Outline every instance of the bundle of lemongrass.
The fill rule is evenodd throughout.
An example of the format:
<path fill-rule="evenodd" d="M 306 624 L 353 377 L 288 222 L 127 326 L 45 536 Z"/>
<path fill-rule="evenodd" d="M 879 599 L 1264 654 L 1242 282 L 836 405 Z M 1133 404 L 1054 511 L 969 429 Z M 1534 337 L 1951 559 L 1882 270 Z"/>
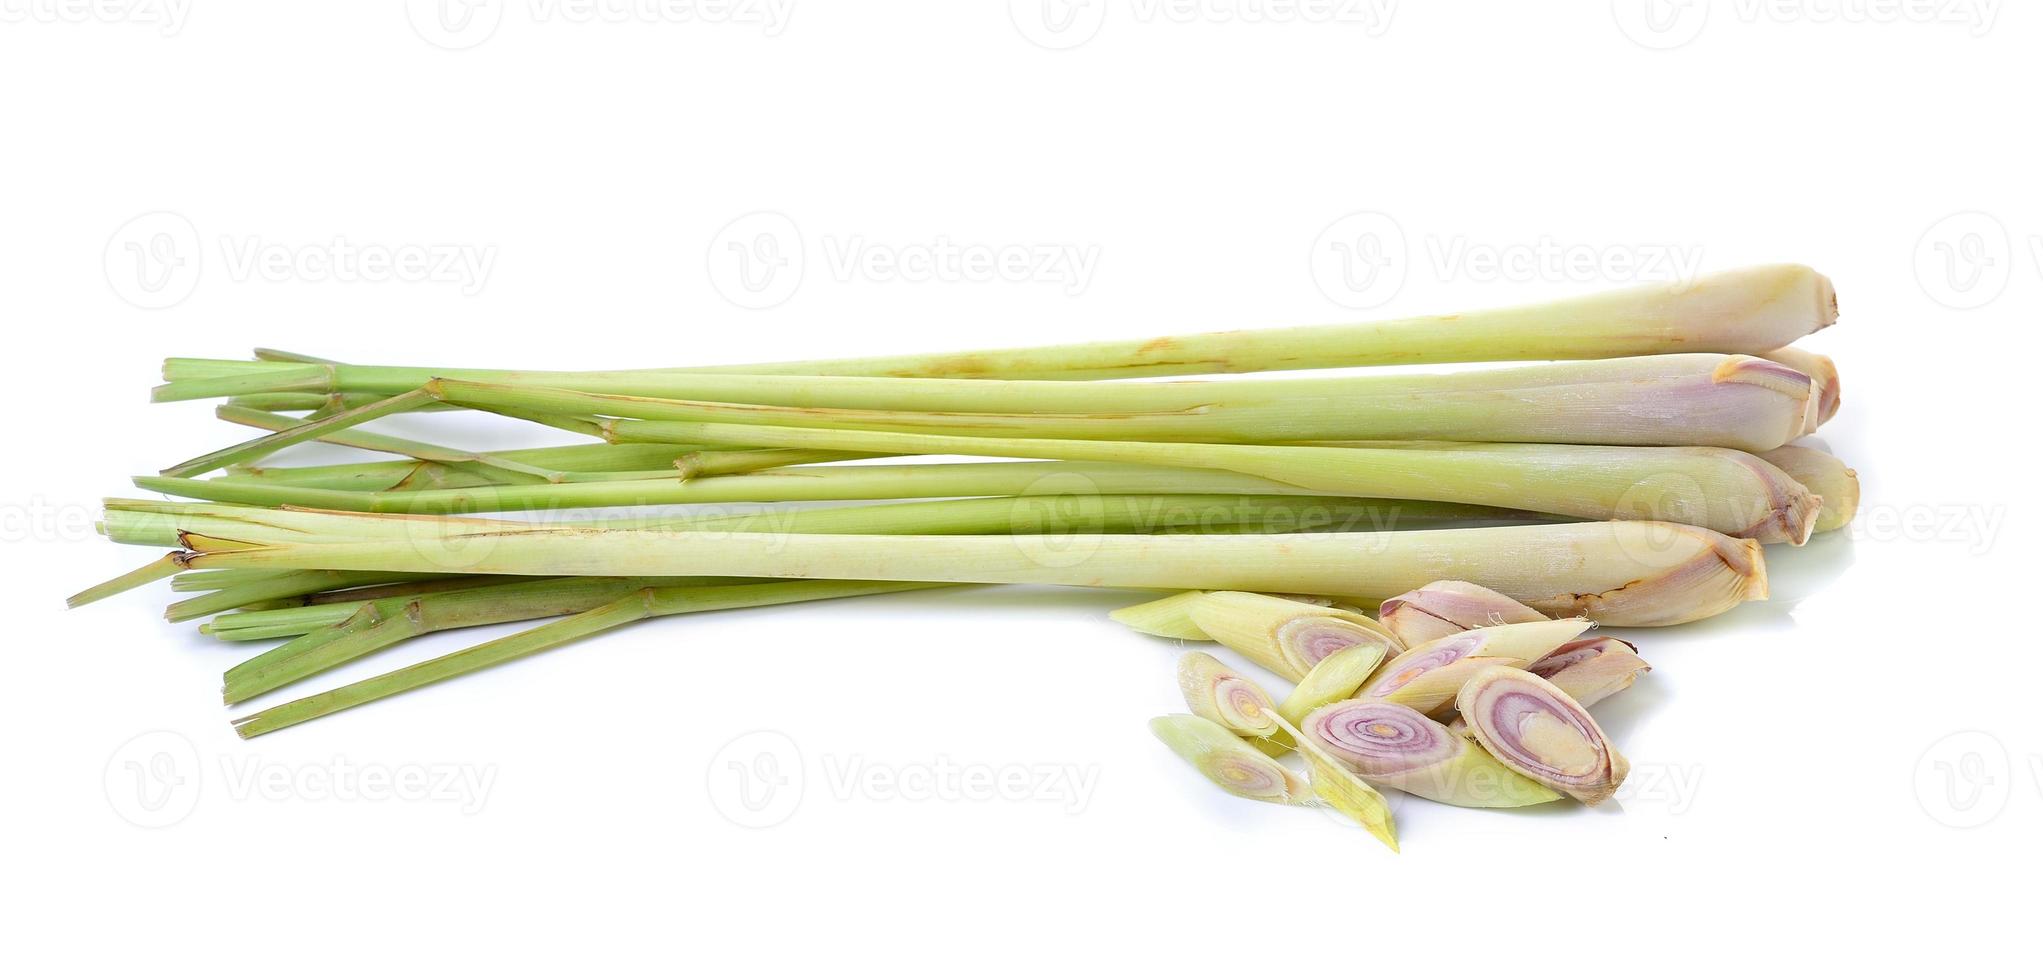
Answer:
<path fill-rule="evenodd" d="M 546 618 L 553 622 L 364 681 L 262 710 L 236 723 L 250 737 L 651 616 L 972 583 L 1019 583 L 1211 593 L 1282 593 L 1371 602 L 1443 580 L 1479 581 L 1534 614 L 1644 627 L 1698 620 L 1767 594 L 1761 543 L 1797 544 L 1850 521 L 1858 490 L 1852 472 L 1828 453 L 1792 444 L 1835 414 L 1839 382 L 1830 360 L 1787 345 L 1835 321 L 1829 281 L 1803 266 L 1772 266 L 1534 306 L 1433 318 L 914 357 L 604 372 L 506 371 L 354 365 L 263 349 L 253 361 L 170 359 L 156 401 L 224 397 L 218 416 L 264 434 L 135 480 L 138 487 L 197 503 L 110 499 L 102 531 L 117 542 L 173 549 L 149 565 L 74 597 L 74 604 L 172 575 L 172 621 L 214 617 L 200 629 L 222 639 L 285 641 L 226 672 L 226 700 L 239 704 L 430 631 Z M 363 429 L 382 417 L 448 410 L 481 411 L 579 435 L 581 443 L 497 452 L 470 451 Z M 1547 364 L 1434 373 L 1145 382 L 1153 376 L 1508 360 Z M 272 466 L 274 453 L 313 440 L 389 456 L 388 460 L 320 466 Z M 601 516 L 602 508 L 706 504 L 765 506 L 753 513 Z M 935 463 L 911 458 L 937 454 L 1005 458 L 1006 462 Z M 516 511 L 554 512 L 538 521 L 471 516 Z M 1315 656 L 1279 673 L 1305 681 Z"/>

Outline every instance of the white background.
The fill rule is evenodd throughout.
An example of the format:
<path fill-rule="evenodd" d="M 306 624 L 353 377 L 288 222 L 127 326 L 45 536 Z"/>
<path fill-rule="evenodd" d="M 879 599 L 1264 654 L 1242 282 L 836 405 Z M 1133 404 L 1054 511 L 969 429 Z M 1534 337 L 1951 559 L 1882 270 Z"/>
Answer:
<path fill-rule="evenodd" d="M 2043 802 L 2034 598 L 2033 428 L 2043 226 L 2033 128 L 2039 12 L 2017 3 L 1489 2 L 1370 5 L 919 3 L 631 7 L 186 2 L 130 8 L 0 0 L 0 309 L 7 331 L 6 652 L 0 953 L 16 975 L 287 970 L 295 975 L 849 968 L 1014 974 L 1045 970 L 1686 972 L 1724 966 L 1985 970 L 2026 946 Z M 1821 436 L 1860 471 L 1867 495 L 1858 526 L 1799 550 L 1771 549 L 1776 597 L 1702 626 L 1633 633 L 1656 672 L 1598 712 L 1639 768 L 1620 805 L 1519 815 L 1404 803 L 1402 857 L 1324 816 L 1225 798 L 1151 740 L 1144 719 L 1176 708 L 1171 644 L 1130 635 L 1103 617 L 1124 595 L 989 589 L 666 620 L 248 743 L 236 741 L 216 697 L 219 671 L 246 654 L 161 622 L 162 587 L 66 614 L 61 596 L 145 558 L 90 535 L 97 500 L 138 474 L 243 437 L 199 404 L 144 404 L 162 356 L 235 357 L 260 344 L 361 361 L 598 368 L 927 350 L 1357 319 L 1514 303 L 1762 261 L 1805 261 L 1835 278 L 1844 318 L 1808 344 L 1843 367 L 1844 413 Z M 980 269 L 910 277 L 884 264 L 944 244 L 1086 260 L 1009 278 Z M 950 770 L 1056 776 L 1017 798 L 931 799 L 887 785 Z M 739 825 L 730 762 L 782 766 L 769 829 Z M 731 249 L 767 233 L 782 247 L 778 278 L 748 292 Z M 1363 291 L 1327 274 L 1330 241 L 1344 237 L 1383 262 Z M 476 630 L 391 651 L 331 679 L 347 680 L 480 639 Z M 349 255 L 427 256 L 424 270 L 351 265 Z"/>

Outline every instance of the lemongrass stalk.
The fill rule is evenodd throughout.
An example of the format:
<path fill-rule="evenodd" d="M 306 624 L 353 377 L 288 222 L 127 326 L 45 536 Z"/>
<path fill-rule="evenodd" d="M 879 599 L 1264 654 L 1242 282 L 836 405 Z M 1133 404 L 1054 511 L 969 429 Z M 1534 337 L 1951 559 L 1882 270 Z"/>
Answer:
<path fill-rule="evenodd" d="M 1233 471 L 1330 494 L 1411 498 L 1533 511 L 1597 520 L 1674 520 L 1764 542 L 1803 543 L 1811 532 L 1821 501 L 1777 468 L 1750 453 L 1718 448 L 1439 443 L 1398 443 L 1375 447 L 1261 446 L 957 436 L 899 432 L 696 423 L 612 421 L 611 432 L 624 438 L 644 434 L 664 440 L 679 436 L 814 448 L 909 453 L 946 453 L 1157 465 L 1189 465 Z"/>
<path fill-rule="evenodd" d="M 1630 767 L 1586 710 L 1555 685 L 1525 670 L 1498 666 L 1479 670 L 1463 687 L 1455 703 L 1472 736 L 1503 765 L 1532 780 L 1593 806 L 1609 798 L 1625 779 Z"/>
<path fill-rule="evenodd" d="M 233 466 L 213 480 L 261 485 L 288 485 L 330 490 L 355 491 L 404 491 L 491 486 L 502 483 L 479 468 L 415 461 L 372 462 L 298 467 Z"/>
<path fill-rule="evenodd" d="M 751 450 L 706 450 L 689 453 L 677 460 L 676 465 L 684 478 L 694 478 L 749 473 L 795 465 L 836 462 L 874 458 L 876 454 L 848 452 L 778 449 L 755 449 Z"/>
<path fill-rule="evenodd" d="M 1685 354 L 1441 374 L 1152 383 L 841 378 L 802 379 L 696 376 L 682 398 L 446 379 L 431 380 L 422 389 L 453 405 L 540 416 L 575 415 L 663 421 L 911 431 L 933 434 L 1208 442 L 1410 439 L 1617 445 L 1712 445 L 1755 450 L 1778 446 L 1806 432 L 1816 411 L 1811 379 L 1774 361 L 1739 355 Z M 796 400 L 837 404 L 787 405 Z M 700 391 L 714 384 L 733 390 Z"/>
<path fill-rule="evenodd" d="M 1010 462 L 801 467 L 681 482 L 669 480 L 628 483 L 558 484 L 368 493 L 229 481 L 136 477 L 138 488 L 184 497 L 255 506 L 314 508 L 368 513 L 441 514 L 498 511 L 538 511 L 677 504 L 875 500 L 952 497 L 1196 494 L 1211 495 L 1320 495 L 1318 491 L 1273 480 L 1222 471 L 1171 466 L 1058 462 Z M 1522 511 L 1432 502 L 1386 501 L 1373 531 L 1454 523 L 1524 523 L 1545 519 Z"/>
<path fill-rule="evenodd" d="M 1276 706 L 1262 689 L 1209 654 L 1193 650 L 1180 658 L 1177 669 L 1177 680 L 1188 709 L 1195 715 L 1214 722 L 1245 739 L 1266 741 L 1282 735 L 1275 718 Z"/>
<path fill-rule="evenodd" d="M 494 576 L 439 577 L 434 580 L 310 596 L 306 604 L 271 610 L 226 612 L 200 627 L 200 632 L 225 641 L 248 641 L 298 637 L 343 622 L 366 606 L 374 606 L 377 618 L 386 618 L 412 599 L 434 596 L 439 593 L 504 589 L 509 596 L 535 583 L 565 580 Z M 759 580 L 727 577 L 648 578 L 639 581 L 662 586 L 754 584 Z"/>
<path fill-rule="evenodd" d="M 933 585 L 895 582 L 777 582 L 757 585 L 642 589 L 610 603 L 539 627 L 497 639 L 326 692 L 265 709 L 235 721 L 237 735 L 250 738 L 552 648 L 571 641 L 651 617 L 923 589 Z"/>
<path fill-rule="evenodd" d="M 349 428 L 319 436 L 319 441 L 342 446 L 411 457 L 418 460 L 478 470 L 500 483 L 557 482 L 562 477 L 558 471 L 530 465 L 507 457 L 448 448 L 428 443 Z M 216 416 L 222 420 L 281 433 L 303 424 L 307 421 L 275 414 L 223 405 L 215 409 Z"/>
<path fill-rule="evenodd" d="M 228 587 L 171 604 L 165 612 L 169 622 L 180 622 L 273 600 L 302 596 L 310 593 L 386 582 L 391 576 L 381 572 L 346 572 L 311 570 L 296 572 L 263 581 Z"/>
<path fill-rule="evenodd" d="M 1860 499 L 1860 487 L 1856 472 L 1835 456 L 1814 448 L 1790 445 L 1763 453 L 1761 457 L 1821 498 L 1821 506 L 1813 527 L 1816 532 L 1836 530 L 1849 524 L 1855 515 Z"/>
<path fill-rule="evenodd" d="M 1150 729 L 1155 736 L 1208 780 L 1230 794 L 1252 800 L 1290 805 L 1306 804 L 1313 798 L 1310 787 L 1287 768 L 1273 761 L 1226 728 L 1208 719 L 1194 715 L 1176 714 L 1151 718 Z"/>
<path fill-rule="evenodd" d="M 347 429 L 366 421 L 416 409 L 435 400 L 428 392 L 417 391 L 397 395 L 358 408 L 350 409 L 317 419 L 306 421 L 283 431 L 276 432 L 177 464 L 162 471 L 165 477 L 191 477 L 235 464 L 261 459 L 280 449 Z"/>
<path fill-rule="evenodd" d="M 1841 402 L 1840 376 L 1835 364 L 1830 357 L 1792 347 L 1785 347 L 1763 353 L 1765 358 L 1785 365 L 1810 377 L 1816 388 L 1816 410 L 1814 423 L 1807 428 L 1812 433 L 1818 426 L 1829 421 L 1837 412 Z"/>
<path fill-rule="evenodd" d="M 1365 644 L 1344 649 L 1328 656 L 1315 665 L 1278 706 L 1278 713 L 1292 724 L 1304 727 L 1307 715 L 1325 705 L 1352 697 L 1386 658 L 1387 648 L 1379 645 Z"/>
<path fill-rule="evenodd" d="M 680 458 L 703 449 L 700 445 L 614 444 L 600 442 L 537 448 L 504 450 L 487 455 L 551 472 L 572 473 L 671 470 Z M 335 477 L 367 479 L 370 474 L 383 474 L 395 484 L 417 468 L 415 463 L 404 461 L 377 462 L 295 467 L 243 467 L 235 475 L 256 479 L 317 485 L 316 480 Z"/>
<path fill-rule="evenodd" d="M 642 579 L 573 578 L 519 582 L 416 597 L 388 599 L 360 604 L 347 621 L 314 632 L 231 667 L 223 677 L 223 698 L 228 705 L 244 701 L 396 644 L 430 632 L 575 614 L 609 603 L 625 595 L 661 583 Z"/>
<path fill-rule="evenodd" d="M 175 575 L 187 567 L 186 556 L 179 551 L 158 558 L 138 568 L 88 588 L 68 597 L 66 601 L 67 608 L 76 608 Z"/>
<path fill-rule="evenodd" d="M 1311 713 L 1301 727 L 1307 740 L 1330 754 L 1363 779 L 1435 801 L 1462 807 L 1517 807 L 1559 800 L 1562 795 L 1500 764 L 1480 746 L 1449 731 L 1447 727 L 1411 707 L 1388 702 L 1357 699 L 1330 704 Z"/>
<path fill-rule="evenodd" d="M 1201 633 L 1294 683 L 1303 679 L 1317 663 L 1332 654 L 1355 646 L 1368 646 L 1387 651 L 1396 648 L 1396 641 L 1375 622 L 1362 614 L 1279 597 L 1236 591 L 1207 592 L 1188 605 L 1186 614 Z"/>
<path fill-rule="evenodd" d="M 703 575 L 1035 584 L 1170 590 L 1198 589 L 1341 595 L 1393 595 L 1442 578 L 1479 580 L 1552 616 L 1586 616 L 1612 626 L 1668 625 L 1705 618 L 1767 594 L 1761 546 L 1685 525 L 1637 522 L 1293 535 L 1159 536 L 760 534 L 726 532 L 564 529 L 453 532 L 423 521 L 420 535 L 409 542 L 300 543 L 251 525 L 231 540 L 187 535 L 191 568 L 303 568 L 539 575 Z"/>
<path fill-rule="evenodd" d="M 1378 621 L 1406 647 L 1411 648 L 1458 633 L 1481 627 L 1536 622 L 1546 619 L 1544 615 L 1505 595 L 1469 582 L 1440 581 L 1386 600 L 1380 605 Z"/>
<path fill-rule="evenodd" d="M 1430 716 L 1448 711 L 1467 678 L 1490 666 L 1522 667 L 1539 660 L 1593 626 L 1586 618 L 1567 619 L 1486 627 L 1446 636 L 1412 649 L 1383 663 L 1361 689 L 1361 697 L 1403 704 Z"/>
<path fill-rule="evenodd" d="M 1119 378 L 1381 365 L 1618 357 L 1673 352 L 1730 352 L 1755 354 L 1785 346 L 1836 321 L 1836 296 L 1828 279 L 1802 265 L 1772 265 L 1726 271 L 1681 284 L 1645 286 L 1511 308 L 1363 323 L 1170 336 L 1133 340 L 933 354 L 623 372 L 643 376 L 675 373 L 1049 379 Z M 549 372 L 463 372 L 440 368 L 349 369 L 319 378 L 336 387 L 409 389 L 437 376 L 504 375 L 525 378 Z M 180 371 L 167 362 L 165 381 L 200 375 Z M 303 386 L 305 377 L 279 375 Z"/>
<path fill-rule="evenodd" d="M 1599 636 L 1575 640 L 1527 666 L 1526 670 L 1547 680 L 1586 708 L 1630 687 L 1639 675 L 1650 671 L 1650 666 L 1638 656 L 1636 646 L 1615 637 Z"/>

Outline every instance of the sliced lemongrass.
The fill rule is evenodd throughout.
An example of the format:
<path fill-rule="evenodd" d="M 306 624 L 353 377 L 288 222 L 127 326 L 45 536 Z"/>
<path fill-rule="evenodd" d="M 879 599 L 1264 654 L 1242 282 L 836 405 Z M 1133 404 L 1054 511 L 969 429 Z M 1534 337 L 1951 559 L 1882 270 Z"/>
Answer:
<path fill-rule="evenodd" d="M 407 541 L 302 542 L 251 524 L 229 539 L 187 535 L 191 568 L 296 568 L 477 574 L 658 576 L 712 575 L 1069 585 L 1112 588 L 1228 590 L 1340 595 L 1393 595 L 1442 578 L 1480 580 L 1550 615 L 1583 615 L 1612 626 L 1669 625 L 1708 617 L 1767 594 L 1761 546 L 1685 525 L 1633 522 L 1296 535 L 994 535 L 773 534 L 573 528 L 455 529 L 456 522 L 421 521 Z M 399 521 L 392 515 L 357 515 L 354 521 Z"/>
<path fill-rule="evenodd" d="M 1027 381 L 1017 382 L 839 378 L 813 379 L 793 390 L 781 378 L 719 379 L 754 383 L 744 397 L 794 399 L 790 392 L 827 388 L 833 401 L 860 403 L 846 407 L 621 395 L 575 389 L 439 379 L 421 389 L 450 404 L 527 417 L 571 416 L 634 420 L 630 425 L 602 423 L 608 438 L 777 448 L 818 448 L 893 453 L 925 451 L 764 441 L 745 427 L 832 428 L 958 436 L 1226 443 L 1316 440 L 1443 440 L 1631 446 L 1703 445 L 1758 450 L 1782 445 L 1807 431 L 1816 413 L 1811 379 L 1777 362 L 1742 355 L 1667 355 L 1655 357 L 1447 374 L 1151 383 Z"/>
<path fill-rule="evenodd" d="M 1548 617 L 1516 600 L 1490 589 L 1472 583 L 1456 581 L 1439 581 L 1386 600 L 1380 606 L 1378 621 L 1406 647 L 1410 648 L 1457 633 L 1481 627 L 1542 621 Z"/>
<path fill-rule="evenodd" d="M 1193 651 L 1181 656 L 1177 670 L 1177 679 L 1188 709 L 1194 714 L 1212 721 L 1245 738 L 1267 739 L 1280 732 L 1275 718 L 1276 706 L 1262 689 L 1209 654 Z"/>
<path fill-rule="evenodd" d="M 1457 707 L 1471 735 L 1503 765 L 1534 781 L 1593 806 L 1609 798 L 1628 775 L 1629 762 L 1617 751 L 1588 712 L 1562 689 L 1532 673 L 1512 667 L 1488 667 L 1471 676 L 1457 697 Z"/>
<path fill-rule="evenodd" d="M 1294 683 L 1304 678 L 1317 663 L 1335 652 L 1359 645 L 1390 647 L 1396 641 L 1374 621 L 1359 613 L 1274 596 L 1238 591 L 1207 592 L 1187 607 L 1186 614 L 1201 633 Z"/>
<path fill-rule="evenodd" d="M 1319 661 L 1282 701 L 1277 708 L 1279 714 L 1294 725 L 1303 725 L 1306 717 L 1314 710 L 1327 704 L 1351 698 L 1361 687 L 1386 657 L 1389 647 L 1387 643 L 1372 643 L 1353 646 L 1333 653 Z"/>
<path fill-rule="evenodd" d="M 1451 708 L 1463 683 L 1483 668 L 1496 665 L 1522 666 L 1535 662 L 1593 626 L 1587 619 L 1572 618 L 1480 628 L 1450 635 L 1416 647 L 1383 663 L 1360 690 L 1362 697 L 1407 705 L 1427 715 L 1437 715 Z"/>
<path fill-rule="evenodd" d="M 1505 767 L 1478 745 L 1407 705 L 1354 698 L 1331 704 L 1313 711 L 1301 725 L 1305 737 L 1367 781 L 1451 805 L 1467 807 L 1517 807 L 1557 801 L 1562 795 Z"/>
<path fill-rule="evenodd" d="M 1111 611 L 1108 616 L 1114 621 L 1145 634 L 1186 640 L 1209 641 L 1213 639 L 1195 624 L 1190 615 L 1190 609 L 1204 594 L 1197 591 L 1187 591 Z"/>
<path fill-rule="evenodd" d="M 1187 714 L 1173 714 L 1150 719 L 1150 729 L 1156 737 L 1213 783 L 1231 794 L 1253 800 L 1290 805 L 1306 804 L 1312 799 L 1312 791 L 1305 781 L 1222 726 L 1206 718 Z"/>
<path fill-rule="evenodd" d="M 1810 432 L 1836 415 L 1841 402 L 1840 376 L 1835 364 L 1829 357 L 1792 347 L 1783 347 L 1760 355 L 1767 359 L 1783 364 L 1810 377 L 1817 390 L 1815 423 L 1807 428 Z"/>
<path fill-rule="evenodd" d="M 1856 472 L 1834 455 L 1809 447 L 1790 445 L 1760 454 L 1765 460 L 1821 497 L 1821 507 L 1814 524 L 1815 532 L 1831 531 L 1848 525 L 1855 515 L 1860 499 L 1860 487 Z"/>
<path fill-rule="evenodd" d="M 821 581 L 817 582 L 779 582 L 742 586 L 659 588 L 643 589 L 600 607 L 319 694 L 265 709 L 235 721 L 237 734 L 250 738 L 562 645 L 568 642 L 651 617 L 715 610 L 744 608 L 929 588 L 934 586 L 906 583 Z"/>
<path fill-rule="evenodd" d="M 1564 645 L 1553 653 L 1527 666 L 1526 670 L 1549 681 L 1585 708 L 1630 687 L 1638 676 L 1651 670 L 1632 643 L 1613 637 L 1599 636 L 1579 639 Z"/>
<path fill-rule="evenodd" d="M 1340 763 L 1333 755 L 1305 738 L 1299 728 L 1276 714 L 1273 719 L 1308 762 L 1313 793 L 1332 808 L 1353 820 L 1394 852 L 1399 851 L 1393 815 L 1388 802 L 1379 791 Z"/>

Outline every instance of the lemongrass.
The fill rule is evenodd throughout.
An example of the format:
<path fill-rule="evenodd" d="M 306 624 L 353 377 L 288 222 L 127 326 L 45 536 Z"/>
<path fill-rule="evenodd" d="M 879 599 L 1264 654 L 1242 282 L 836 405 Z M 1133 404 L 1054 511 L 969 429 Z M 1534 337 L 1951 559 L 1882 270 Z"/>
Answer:
<path fill-rule="evenodd" d="M 1535 662 L 1592 627 L 1588 619 L 1567 619 L 1486 627 L 1454 634 L 1417 646 L 1383 663 L 1359 691 L 1362 697 L 1407 705 L 1427 715 L 1440 714 L 1450 707 L 1465 680 L 1485 667 L 1496 665 L 1524 666 Z"/>
<path fill-rule="evenodd" d="M 250 738 L 556 647 L 568 642 L 648 618 L 706 611 L 744 608 L 931 588 L 927 585 L 878 582 L 777 582 L 743 586 L 646 588 L 578 614 L 328 691 L 268 708 L 234 721 L 236 731 L 242 738 Z"/>
<path fill-rule="evenodd" d="M 1639 676 L 1652 668 L 1638 655 L 1636 646 L 1616 637 L 1598 636 L 1572 641 L 1526 667 L 1527 671 L 1547 680 L 1586 708 L 1630 687 Z"/>
<path fill-rule="evenodd" d="M 1816 409 L 1814 423 L 1807 428 L 1811 432 L 1836 415 L 1841 402 L 1840 375 L 1832 358 L 1792 347 L 1783 347 L 1760 355 L 1767 359 L 1783 364 L 1810 377 L 1816 389 Z"/>
<path fill-rule="evenodd" d="M 1525 670 L 1495 665 L 1476 672 L 1463 687 L 1455 703 L 1471 734 L 1498 762 L 1532 780 L 1592 806 L 1609 798 L 1624 781 L 1630 765 L 1585 709 L 1554 684 Z"/>
<path fill-rule="evenodd" d="M 1465 807 L 1507 808 L 1541 804 L 1561 799 L 1561 794 L 1502 765 L 1482 747 L 1408 705 L 1354 698 L 1328 705 L 1312 712 L 1301 726 L 1305 737 L 1365 780 L 1438 802 Z"/>
<path fill-rule="evenodd" d="M 1150 719 L 1150 729 L 1157 738 L 1214 784 L 1233 795 L 1258 801 L 1292 805 L 1305 804 L 1313 798 L 1311 788 L 1287 768 L 1277 763 L 1219 724 L 1197 715 L 1175 714 Z"/>
<path fill-rule="evenodd" d="M 1836 321 L 1836 295 L 1828 279 L 1803 265 L 1771 265 L 1732 270 L 1673 285 L 1650 285 L 1512 308 L 1367 323 L 1168 336 L 1133 340 L 936 354 L 618 372 L 642 377 L 666 374 L 833 375 L 1021 379 L 1121 378 L 1376 365 L 1617 357 L 1672 352 L 1731 352 L 1755 354 L 1785 346 Z M 557 376 L 554 372 L 464 372 L 438 368 L 356 368 L 346 365 L 290 369 L 275 363 L 209 362 L 175 359 L 165 364 L 165 381 L 267 373 L 268 390 L 406 390 L 440 375 Z"/>
<path fill-rule="evenodd" d="M 1353 820 L 1394 852 L 1399 850 L 1393 815 L 1388 802 L 1377 789 L 1342 765 L 1338 759 L 1318 745 L 1306 739 L 1297 727 L 1272 711 L 1271 718 L 1308 762 L 1313 793 L 1323 802 Z"/>
<path fill-rule="evenodd" d="M 695 376 L 676 397 L 442 378 L 397 397 L 412 399 L 421 391 L 450 404 L 543 417 L 570 415 L 658 421 L 914 431 L 931 434 L 1206 442 L 1409 439 L 1622 445 L 1712 445 L 1755 450 L 1776 447 L 1808 431 L 1815 414 L 1813 381 L 1774 361 L 1740 355 L 1682 354 L 1440 374 L 1169 382 L 976 381 L 854 378 L 801 379 Z M 683 441 L 772 446 L 777 443 L 692 435 Z"/>
<path fill-rule="evenodd" d="M 1749 453 L 1717 448 L 1438 443 L 1397 443 L 1378 446 L 1261 446 L 959 436 L 885 431 L 672 422 L 611 421 L 608 425 L 618 435 L 642 434 L 665 441 L 680 437 L 776 444 L 792 447 L 907 453 L 949 453 L 1160 465 L 1176 464 L 1228 470 L 1330 494 L 1410 498 L 1533 511 L 1599 520 L 1673 520 L 1765 542 L 1804 543 L 1822 502 L 1774 466 Z"/>
<path fill-rule="evenodd" d="M 1338 651 L 1320 660 L 1281 702 L 1277 709 L 1279 714 L 1294 725 L 1304 726 L 1306 716 L 1319 707 L 1352 697 L 1387 656 L 1388 646 L 1376 644 L 1362 644 Z"/>
<path fill-rule="evenodd" d="M 1394 646 L 1395 641 L 1371 619 L 1358 613 L 1280 597 L 1237 591 L 1206 592 L 1188 605 L 1185 613 L 1200 633 L 1295 683 L 1305 677 L 1317 663 L 1333 653 L 1352 647 L 1367 645 L 1383 650 Z"/>
<path fill-rule="evenodd" d="M 186 554 L 174 551 L 140 567 L 88 588 L 68 597 L 66 601 L 67 608 L 76 608 L 177 574 L 188 567 Z"/>
<path fill-rule="evenodd" d="M 1386 600 L 1380 606 L 1378 621 L 1408 648 L 1472 629 L 1488 626 L 1535 622 L 1548 618 L 1539 612 L 1495 591 L 1468 582 L 1440 581 Z"/>
<path fill-rule="evenodd" d="M 1760 454 L 1762 458 L 1820 497 L 1821 505 L 1813 527 L 1816 532 L 1831 531 L 1848 525 L 1855 515 L 1860 500 L 1860 490 L 1857 474 L 1840 459 L 1826 452 L 1809 447 L 1790 445 Z"/>
<path fill-rule="evenodd" d="M 1479 580 L 1549 615 L 1585 616 L 1613 626 L 1669 625 L 1708 617 L 1767 594 L 1761 546 L 1685 525 L 1633 522 L 1298 535 L 1159 536 L 1155 535 L 1042 536 L 795 534 L 559 528 L 506 531 L 458 528 L 458 522 L 413 522 L 416 535 L 400 544 L 384 541 L 303 542 L 251 525 L 229 538 L 186 535 L 190 567 L 459 572 L 469 574 L 660 576 L 709 575 L 1073 585 L 1093 587 L 1224 590 L 1343 595 L 1393 595 L 1442 578 Z M 355 521 L 402 520 L 388 515 L 353 515 Z"/>
<path fill-rule="evenodd" d="M 1276 706 L 1259 687 L 1209 654 L 1193 651 L 1180 658 L 1177 670 L 1177 679 L 1188 709 L 1194 714 L 1212 721 L 1245 738 L 1267 739 L 1280 732 L 1274 718 Z"/>

